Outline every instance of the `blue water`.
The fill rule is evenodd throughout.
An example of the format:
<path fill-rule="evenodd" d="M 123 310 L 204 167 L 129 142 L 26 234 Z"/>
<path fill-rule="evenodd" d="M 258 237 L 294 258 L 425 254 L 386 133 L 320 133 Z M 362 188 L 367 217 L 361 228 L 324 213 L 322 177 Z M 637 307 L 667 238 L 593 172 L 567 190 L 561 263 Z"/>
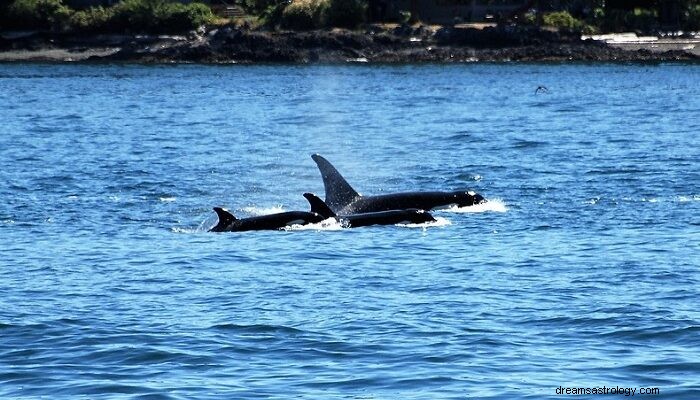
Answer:
<path fill-rule="evenodd" d="M 699 399 L 700 391 L 700 67 L 689 65 L 569 65 L 505 64 L 397 66 L 149 66 L 0 64 L 0 398 L 259 399 L 491 399 L 558 398 L 557 387 L 602 387 L 659 388 L 658 398 Z M 318 152 L 333 162 L 359 192 L 370 194 L 411 190 L 474 189 L 492 201 L 487 206 L 437 212 L 438 224 L 342 229 L 327 226 L 281 231 L 213 234 L 205 231 L 217 220 L 210 208 L 223 205 L 239 216 L 307 208 L 302 192 L 323 193 L 322 180 L 309 154 Z M 550 92 L 534 94 L 540 84 Z"/>

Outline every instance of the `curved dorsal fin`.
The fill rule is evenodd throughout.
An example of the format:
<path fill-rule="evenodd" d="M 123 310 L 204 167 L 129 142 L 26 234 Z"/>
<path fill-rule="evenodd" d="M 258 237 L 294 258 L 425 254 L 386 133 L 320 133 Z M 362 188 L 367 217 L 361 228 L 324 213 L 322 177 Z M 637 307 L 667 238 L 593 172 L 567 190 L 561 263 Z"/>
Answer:
<path fill-rule="evenodd" d="M 226 210 L 220 207 L 215 207 L 213 208 L 217 215 L 218 221 L 217 225 L 213 227 L 210 231 L 215 232 L 221 232 L 225 230 L 231 223 L 237 219 L 235 216 Z"/>
<path fill-rule="evenodd" d="M 336 211 L 340 210 L 354 201 L 361 195 L 353 189 L 331 163 L 317 153 L 311 156 L 316 163 L 321 173 L 325 190 L 325 202 L 330 208 Z"/>
<path fill-rule="evenodd" d="M 304 193 L 303 195 L 308 201 L 310 205 L 311 211 L 316 213 L 320 215 L 325 218 L 335 217 L 336 215 L 328 206 L 326 203 L 314 194 L 310 193 Z"/>

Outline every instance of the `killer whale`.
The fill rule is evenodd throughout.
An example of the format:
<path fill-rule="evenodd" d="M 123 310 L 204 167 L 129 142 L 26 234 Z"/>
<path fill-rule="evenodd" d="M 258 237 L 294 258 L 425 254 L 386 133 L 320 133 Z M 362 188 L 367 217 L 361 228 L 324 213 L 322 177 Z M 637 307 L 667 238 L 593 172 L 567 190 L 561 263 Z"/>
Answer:
<path fill-rule="evenodd" d="M 349 227 L 359 227 L 375 225 L 392 225 L 404 223 L 416 223 L 435 222 L 434 217 L 429 213 L 425 211 L 417 209 L 394 210 L 352 214 L 340 216 L 336 215 L 325 202 L 315 195 L 311 193 L 304 193 L 303 196 L 309 201 L 312 211 L 326 218 L 334 218 L 343 225 Z"/>
<path fill-rule="evenodd" d="M 320 222 L 326 219 L 326 218 L 314 212 L 292 211 L 240 219 L 237 218 L 228 211 L 220 207 L 213 207 L 218 217 L 218 223 L 208 231 L 213 232 L 236 232 L 258 230 L 277 230 L 294 224 L 303 225 Z"/>
<path fill-rule="evenodd" d="M 395 210 L 415 209 L 428 211 L 433 209 L 447 207 L 454 205 L 461 207 L 470 206 L 486 202 L 485 198 L 479 194 L 469 191 L 457 191 L 443 192 L 439 191 L 421 192 L 407 192 L 373 196 L 363 196 L 354 189 L 328 160 L 318 154 L 312 154 L 312 158 L 316 163 L 322 176 L 325 192 L 325 202 L 333 212 L 342 216 L 357 214 Z"/>

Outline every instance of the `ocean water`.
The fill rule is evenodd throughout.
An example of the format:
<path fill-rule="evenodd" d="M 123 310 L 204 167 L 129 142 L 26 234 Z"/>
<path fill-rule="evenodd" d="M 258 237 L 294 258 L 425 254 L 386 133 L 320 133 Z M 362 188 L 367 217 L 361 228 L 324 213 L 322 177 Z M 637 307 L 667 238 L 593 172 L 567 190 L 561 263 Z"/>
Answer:
<path fill-rule="evenodd" d="M 395 66 L 169 66 L 4 64 L 0 72 L 0 399 L 524 399 L 588 397 L 565 395 L 566 388 L 629 388 L 645 398 L 700 399 L 700 67 L 689 65 L 488 64 Z M 208 234 L 216 219 L 212 206 L 225 206 L 239 217 L 307 208 L 302 192 L 324 193 L 311 153 L 323 154 L 364 195 L 414 190 L 472 189 L 491 200 L 487 205 L 435 212 L 438 224 L 347 229 L 325 225 L 279 231 Z"/>

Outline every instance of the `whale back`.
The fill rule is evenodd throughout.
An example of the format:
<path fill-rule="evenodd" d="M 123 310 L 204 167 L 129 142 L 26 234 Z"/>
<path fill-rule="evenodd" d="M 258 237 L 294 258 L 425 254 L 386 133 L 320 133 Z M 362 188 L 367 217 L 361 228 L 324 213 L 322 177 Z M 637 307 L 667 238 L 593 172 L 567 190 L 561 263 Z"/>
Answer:
<path fill-rule="evenodd" d="M 318 154 L 313 154 L 312 158 L 316 163 L 321 173 L 324 185 L 325 193 L 325 202 L 331 210 L 337 212 L 358 199 L 362 196 L 356 191 L 350 185 L 330 162 Z"/>

